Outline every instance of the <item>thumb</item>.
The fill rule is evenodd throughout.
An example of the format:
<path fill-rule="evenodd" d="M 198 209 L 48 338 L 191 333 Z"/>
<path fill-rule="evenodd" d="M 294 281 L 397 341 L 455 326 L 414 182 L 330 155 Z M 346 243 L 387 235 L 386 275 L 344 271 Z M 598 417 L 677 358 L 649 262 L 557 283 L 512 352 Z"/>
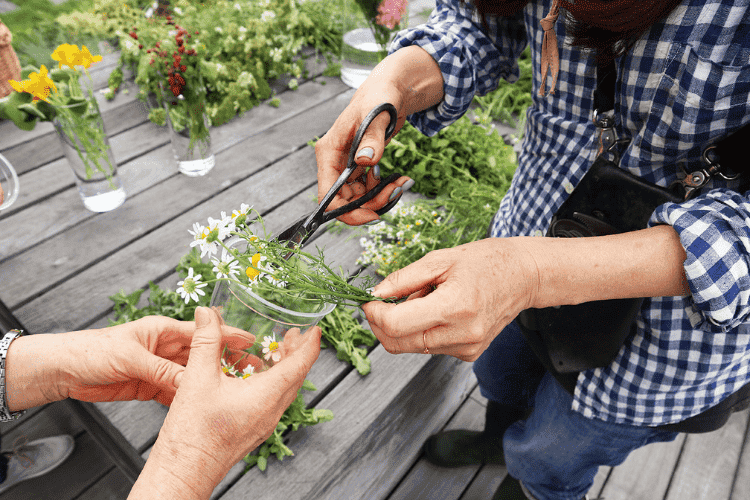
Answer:
<path fill-rule="evenodd" d="M 385 136 L 386 129 L 389 123 L 390 117 L 388 113 L 384 111 L 375 118 L 367 129 L 363 136 L 358 149 L 355 155 L 355 162 L 361 166 L 371 166 L 376 164 L 381 158 L 384 151 L 386 137 Z"/>
<path fill-rule="evenodd" d="M 220 370 L 221 344 L 222 335 L 221 324 L 216 312 L 209 308 L 205 307 L 197 307 L 195 311 L 195 322 L 196 328 L 192 339 L 190 352 L 188 362 L 186 368 L 191 370 L 191 366 L 205 374 L 215 372 L 217 375 Z"/>

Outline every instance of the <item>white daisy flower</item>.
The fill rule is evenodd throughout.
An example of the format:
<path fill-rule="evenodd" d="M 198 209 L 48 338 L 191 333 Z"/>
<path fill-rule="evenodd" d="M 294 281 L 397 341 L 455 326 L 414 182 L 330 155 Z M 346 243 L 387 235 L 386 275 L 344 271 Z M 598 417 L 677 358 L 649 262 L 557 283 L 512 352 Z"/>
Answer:
<path fill-rule="evenodd" d="M 275 12 L 271 11 L 264 11 L 260 16 L 262 21 L 265 22 L 275 19 L 276 15 Z"/>
<path fill-rule="evenodd" d="M 212 259 L 214 266 L 213 270 L 216 274 L 218 279 L 236 279 L 242 269 L 239 263 L 226 249 L 222 249 L 222 255 L 220 260 L 215 258 Z"/>
<path fill-rule="evenodd" d="M 255 370 L 254 366 L 250 364 L 248 364 L 246 368 L 245 368 L 240 372 L 238 372 L 238 377 L 244 379 L 248 378 L 249 377 L 254 374 Z"/>
<path fill-rule="evenodd" d="M 200 289 L 208 285 L 200 281 L 201 275 L 193 275 L 194 271 L 191 267 L 187 276 L 184 280 L 177 283 L 178 287 L 176 291 L 185 299 L 185 303 L 187 304 L 191 298 L 197 302 L 199 299 L 199 295 L 204 296 L 205 292 Z"/>
<path fill-rule="evenodd" d="M 275 340 L 275 336 L 265 336 L 263 342 L 261 342 L 261 346 L 263 347 L 262 352 L 264 355 L 264 359 L 268 361 L 270 359 L 275 363 L 281 359 L 280 346 L 279 342 Z"/>

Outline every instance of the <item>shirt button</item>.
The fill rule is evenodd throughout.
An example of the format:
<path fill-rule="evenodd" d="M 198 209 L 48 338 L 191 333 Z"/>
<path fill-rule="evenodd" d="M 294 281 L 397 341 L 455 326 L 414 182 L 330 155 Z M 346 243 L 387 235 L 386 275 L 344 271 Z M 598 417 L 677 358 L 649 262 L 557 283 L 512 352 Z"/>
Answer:
<path fill-rule="evenodd" d="M 574 189 L 574 187 L 570 181 L 565 181 L 563 184 L 563 186 L 565 190 L 568 194 L 572 193 Z"/>

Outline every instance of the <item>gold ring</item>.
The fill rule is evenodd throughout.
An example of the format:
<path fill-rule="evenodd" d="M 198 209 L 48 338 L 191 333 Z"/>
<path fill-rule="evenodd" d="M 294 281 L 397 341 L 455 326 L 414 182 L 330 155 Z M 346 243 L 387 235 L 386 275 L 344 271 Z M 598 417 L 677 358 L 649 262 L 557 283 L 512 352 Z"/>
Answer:
<path fill-rule="evenodd" d="M 423 334 L 423 341 L 424 347 L 423 354 L 430 354 L 429 351 L 428 347 L 426 345 L 426 341 L 425 337 L 426 335 L 426 331 L 424 331 Z"/>

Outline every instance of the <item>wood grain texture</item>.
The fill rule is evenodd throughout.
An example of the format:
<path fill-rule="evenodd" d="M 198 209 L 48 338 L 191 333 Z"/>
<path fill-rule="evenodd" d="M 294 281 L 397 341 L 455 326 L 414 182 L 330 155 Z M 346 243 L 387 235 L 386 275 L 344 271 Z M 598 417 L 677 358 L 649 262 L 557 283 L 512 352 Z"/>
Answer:
<path fill-rule="evenodd" d="M 668 443 L 657 443 L 648 445 L 633 452 L 624 463 L 612 469 L 603 487 L 597 490 L 597 483 L 589 494 L 593 497 L 599 496 L 613 500 L 628 500 L 636 498 L 644 500 L 662 500 L 666 494 L 685 439 L 685 435 L 680 435 L 675 441 Z"/>
<path fill-rule="evenodd" d="M 296 432 L 291 436 L 290 446 L 301 451 L 292 460 L 287 459 L 280 464 L 271 463 L 275 473 L 266 475 L 254 470 L 242 477 L 222 498 L 233 499 L 244 498 L 250 490 L 258 498 L 366 498 L 371 499 L 384 498 L 419 455 L 422 442 L 451 416 L 469 392 L 470 365 L 451 358 L 409 354 L 392 356 L 379 346 L 371 355 L 374 370 L 366 378 L 351 372 L 319 405 L 332 410 L 334 421 Z"/>
<path fill-rule="evenodd" d="M 719 430 L 709 433 L 688 435 L 682 454 L 675 470 L 673 479 L 666 500 L 720 500 L 729 499 L 734 478 L 748 424 L 750 413 L 746 410 L 732 415 L 727 423 Z"/>
<path fill-rule="evenodd" d="M 746 428 L 743 445 L 734 480 L 732 492 L 730 498 L 739 500 L 750 498 L 750 421 L 747 428 Z"/>
<path fill-rule="evenodd" d="M 481 466 L 470 466 L 455 468 L 444 468 L 433 465 L 424 458 L 420 458 L 416 464 L 412 467 L 393 493 L 388 496 L 388 500 L 456 500 L 460 498 L 480 470 Z M 479 403 L 475 399 L 467 398 L 443 430 L 462 429 L 481 431 L 484 427 L 485 406 Z M 491 494 L 485 498 L 491 498 Z"/>

